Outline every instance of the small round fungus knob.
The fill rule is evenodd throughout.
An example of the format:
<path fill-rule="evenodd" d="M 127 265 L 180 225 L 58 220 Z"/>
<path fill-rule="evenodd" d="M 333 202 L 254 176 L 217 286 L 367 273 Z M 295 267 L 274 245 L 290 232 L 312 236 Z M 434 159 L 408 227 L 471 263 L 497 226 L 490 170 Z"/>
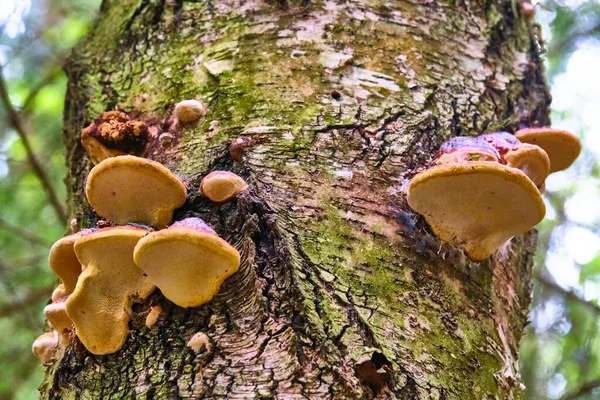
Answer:
<path fill-rule="evenodd" d="M 191 99 L 193 100 L 184 100 L 178 103 L 175 107 L 174 114 L 177 120 L 183 123 L 188 123 L 196 121 L 201 118 L 206 114 L 207 109 L 205 105 L 201 102 L 197 100 Z"/>
<path fill-rule="evenodd" d="M 247 189 L 248 185 L 242 178 L 235 174 L 227 171 L 215 171 L 210 173 L 202 179 L 200 187 L 202 193 L 213 202 L 225 202 L 237 196 L 241 192 Z"/>

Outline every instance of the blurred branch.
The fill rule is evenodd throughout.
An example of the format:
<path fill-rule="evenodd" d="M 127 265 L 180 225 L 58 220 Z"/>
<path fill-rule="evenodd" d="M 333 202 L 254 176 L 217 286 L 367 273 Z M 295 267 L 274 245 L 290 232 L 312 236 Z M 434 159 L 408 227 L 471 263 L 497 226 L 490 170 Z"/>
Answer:
<path fill-rule="evenodd" d="M 52 292 L 53 287 L 46 287 L 31 291 L 24 297 L 21 300 L 8 303 L 0 307 L 0 318 L 5 317 L 11 314 L 16 311 L 19 311 L 28 306 L 40 300 L 45 299 L 49 299 Z"/>
<path fill-rule="evenodd" d="M 24 128 L 18 115 L 10 100 L 7 90 L 2 68 L 0 66 L 0 99 L 6 110 L 7 115 L 11 125 L 19 136 L 26 151 L 28 160 L 35 173 L 41 182 L 60 221 L 65 222 L 67 218 L 65 210 L 60 202 L 52 184 L 49 178 L 37 159 L 34 153 Z"/>
<path fill-rule="evenodd" d="M 18 303 L 22 304 L 23 302 L 14 286 L 10 280 L 4 263 L 0 259 L 0 274 L 4 279 L 1 280 L 4 285 L 10 293 L 10 297 L 12 298 L 14 303 Z M 40 328 L 39 324 L 31 314 L 28 308 L 22 308 L 21 310 L 26 318 L 27 316 L 27 322 L 30 328 L 34 330 L 39 330 Z"/>
<path fill-rule="evenodd" d="M 62 72 L 59 66 L 51 69 L 49 73 L 42 78 L 30 91 L 24 101 L 18 113 L 20 115 L 24 113 L 31 105 L 41 90 L 48 85 L 54 81 Z"/>
<path fill-rule="evenodd" d="M 13 225 L 0 217 L 0 228 L 10 232 L 32 243 L 45 247 L 51 246 L 52 242 L 38 235 L 23 229 L 17 226 Z"/>
<path fill-rule="evenodd" d="M 600 387 L 600 378 L 586 383 L 582 385 L 579 389 L 571 393 L 567 393 L 560 398 L 560 400 L 572 400 L 584 395 L 590 394 L 593 390 Z"/>
<path fill-rule="evenodd" d="M 565 296 L 569 300 L 580 304 L 588 308 L 592 311 L 600 315 L 600 305 L 590 302 L 582 298 L 574 292 L 570 290 L 565 289 L 556 283 L 546 278 L 536 274 L 535 278 L 546 287 Z"/>

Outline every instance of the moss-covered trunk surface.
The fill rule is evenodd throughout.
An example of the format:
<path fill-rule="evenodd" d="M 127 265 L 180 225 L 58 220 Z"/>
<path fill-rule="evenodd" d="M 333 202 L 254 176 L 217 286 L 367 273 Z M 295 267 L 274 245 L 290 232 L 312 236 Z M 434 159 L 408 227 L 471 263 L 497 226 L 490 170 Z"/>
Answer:
<path fill-rule="evenodd" d="M 549 98 L 541 75 L 537 44 L 516 0 L 340 1 L 262 1 L 105 0 L 96 26 L 71 56 L 67 69 L 70 80 L 65 117 L 65 137 L 68 147 L 70 210 L 82 228 L 97 223 L 83 192 L 86 176 L 92 166 L 79 141 L 80 131 L 103 112 L 117 108 L 148 122 L 156 136 L 169 129 L 175 140 L 154 145 L 149 154 L 186 180 L 191 196 L 174 217 L 200 216 L 242 253 L 242 264 L 211 303 L 194 309 L 177 308 L 158 293 L 134 309 L 130 336 L 121 352 L 107 356 L 93 356 L 76 342 L 48 371 L 42 390 L 43 398 L 80 399 L 270 398 L 291 399 L 501 399 L 521 396 L 517 367 L 518 344 L 526 321 L 535 233 L 515 238 L 486 262 L 472 263 L 455 249 L 436 240 L 423 220 L 409 210 L 405 197 L 407 182 L 448 137 L 519 128 L 520 124 L 546 124 Z M 236 200 L 218 206 L 197 194 L 200 178 L 215 169 L 231 170 L 247 179 L 251 189 Z M 177 101 L 198 96 L 209 105 L 206 118 L 196 124 L 174 126 L 169 117 Z M 152 304 L 160 304 L 165 311 L 151 330 L 143 324 Z M 196 332 L 205 332 L 209 342 L 196 353 L 185 344 Z M 242 156 L 231 157 L 230 144 L 238 138 L 248 138 Z"/>

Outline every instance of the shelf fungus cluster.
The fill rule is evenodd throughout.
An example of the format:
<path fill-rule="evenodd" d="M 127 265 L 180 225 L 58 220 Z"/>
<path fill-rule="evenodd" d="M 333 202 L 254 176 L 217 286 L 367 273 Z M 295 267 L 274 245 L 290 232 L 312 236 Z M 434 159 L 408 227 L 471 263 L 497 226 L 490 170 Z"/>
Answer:
<path fill-rule="evenodd" d="M 91 170 L 86 183 L 86 197 L 98 215 L 117 226 L 87 229 L 60 239 L 51 247 L 48 264 L 62 282 L 54 291 L 51 302 L 43 311 L 54 331 L 40 336 L 34 344 L 33 351 L 43 363 L 51 362 L 60 343 L 68 343 L 74 333 L 90 353 L 100 355 L 114 353 L 123 347 L 128 335 L 133 302 L 144 302 L 155 289 L 159 288 L 167 299 L 182 307 L 196 307 L 211 301 L 224 281 L 240 267 L 240 255 L 236 249 L 218 236 L 215 231 L 199 218 L 188 218 L 171 224 L 174 211 L 186 202 L 187 188 L 173 173 L 159 163 L 131 155 L 110 156 L 101 161 Z M 208 193 L 218 193 L 217 201 L 227 201 L 248 187 L 238 175 L 219 171 L 207 181 Z M 158 311 L 149 320 L 148 325 L 153 326 L 160 314 L 160 307 L 154 307 Z"/>
<path fill-rule="evenodd" d="M 412 209 L 423 216 L 433 231 L 440 239 L 462 248 L 470 258 L 477 261 L 486 259 L 513 237 L 526 232 L 542 220 L 545 214 L 545 206 L 541 196 L 545 187 L 545 180 L 550 173 L 568 168 L 578 156 L 581 149 L 579 139 L 571 133 L 547 127 L 522 129 L 514 134 L 500 132 L 482 135 L 478 137 L 459 137 L 448 140 L 440 148 L 429 167 L 412 178 L 408 188 L 408 203 Z"/>

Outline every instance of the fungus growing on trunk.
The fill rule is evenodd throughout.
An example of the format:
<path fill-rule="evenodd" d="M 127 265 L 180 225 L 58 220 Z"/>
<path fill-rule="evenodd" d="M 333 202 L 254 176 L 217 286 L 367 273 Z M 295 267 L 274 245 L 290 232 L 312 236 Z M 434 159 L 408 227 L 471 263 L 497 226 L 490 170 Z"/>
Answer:
<path fill-rule="evenodd" d="M 68 293 L 66 293 L 65 287 L 63 283 L 61 283 L 55 288 L 51 296 L 51 299 L 53 302 L 64 297 L 68 295 Z"/>
<path fill-rule="evenodd" d="M 53 244 L 50 250 L 48 260 L 49 265 L 52 270 L 63 282 L 64 295 L 68 295 L 74 291 L 77 281 L 82 269 L 81 265 L 75 254 L 74 247 L 75 242 L 81 237 L 83 231 L 63 237 Z"/>
<path fill-rule="evenodd" d="M 519 169 L 529 177 L 538 188 L 541 187 L 550 172 L 550 159 L 544 150 L 538 146 L 526 143 L 522 143 L 514 136 L 507 132 L 497 132 L 480 136 L 481 138 L 485 140 L 497 149 L 507 166 Z"/>
<path fill-rule="evenodd" d="M 71 330 L 72 322 L 67 314 L 66 309 L 66 301 L 68 297 L 66 296 L 52 302 L 44 308 L 44 314 L 46 318 L 54 329 L 63 336 L 68 335 L 68 332 Z"/>
<path fill-rule="evenodd" d="M 581 144 L 579 138 L 575 135 L 567 131 L 556 129 L 549 127 L 542 127 L 538 128 L 528 128 L 517 131 L 514 136 L 522 142 L 536 145 L 542 148 L 547 154 L 550 160 L 550 173 L 560 171 L 568 168 L 577 158 L 581 151 Z"/>
<path fill-rule="evenodd" d="M 158 320 L 162 311 L 162 307 L 158 304 L 152 306 L 147 316 L 146 317 L 145 323 L 146 327 L 150 329 L 150 328 L 154 326 Z"/>
<path fill-rule="evenodd" d="M 88 152 L 93 163 L 96 164 L 110 157 L 128 154 L 142 156 L 145 152 L 150 135 L 147 127 L 145 123 L 141 121 L 130 120 L 128 115 L 120 111 L 110 111 L 104 113 L 81 132 L 81 143 Z"/>
<path fill-rule="evenodd" d="M 182 123 L 186 123 L 193 122 L 203 117 L 206 113 L 207 109 L 205 105 L 201 102 L 197 100 L 192 99 L 190 100 L 184 100 L 178 103 L 175 107 L 174 114 L 176 119 Z"/>
<path fill-rule="evenodd" d="M 222 283 L 239 268 L 240 256 L 237 250 L 222 239 L 202 220 L 198 218 L 189 218 L 182 221 L 177 222 L 167 229 L 150 233 L 139 241 L 134 250 L 134 259 L 140 269 L 146 273 L 151 282 L 156 285 L 167 299 L 182 307 L 195 307 L 210 302 L 217 293 Z"/>
<path fill-rule="evenodd" d="M 498 151 L 486 141 L 480 138 L 470 137 L 454 137 L 444 142 L 440 147 L 434 158 L 434 163 L 439 164 L 464 162 L 479 161 L 499 162 L 500 158 Z"/>
<path fill-rule="evenodd" d="M 242 178 L 235 174 L 227 171 L 214 171 L 204 177 L 201 182 L 200 189 L 202 194 L 214 202 L 225 202 L 237 196 L 241 192 L 247 189 L 248 185 Z"/>
<path fill-rule="evenodd" d="M 32 351 L 33 355 L 37 357 L 42 365 L 46 365 L 50 363 L 54 360 L 55 356 L 58 346 L 59 337 L 56 331 L 52 331 L 43 334 L 37 338 L 34 342 L 32 346 Z"/>
<path fill-rule="evenodd" d="M 498 248 L 514 236 L 526 232 L 542 220 L 545 214 L 545 206 L 540 194 L 530 179 L 517 169 L 494 163 L 478 162 L 445 164 L 433 167 L 417 175 L 410 181 L 408 191 L 408 203 L 412 209 L 423 216 L 433 231 L 439 238 L 462 248 L 472 260 L 482 260 L 488 257 Z"/>
<path fill-rule="evenodd" d="M 186 198 L 187 190 L 185 186 L 179 179 L 160 163 L 133 156 L 120 156 L 105 160 L 93 168 L 88 177 L 86 185 L 86 195 L 90 204 L 100 216 L 121 225 L 131 222 L 135 222 L 156 227 L 163 227 L 170 223 L 174 210 L 184 204 Z"/>
<path fill-rule="evenodd" d="M 75 244 L 75 251 L 84 268 L 74 292 L 67 298 L 66 309 L 76 329 L 76 333 L 83 344 L 91 353 L 100 355 L 113 353 L 121 349 L 125 342 L 129 331 L 128 323 L 132 311 L 131 306 L 134 301 L 143 301 L 152 293 L 155 287 L 133 261 L 133 250 L 139 239 L 149 232 L 145 229 L 134 227 L 113 227 L 99 230 L 81 237 Z"/>

